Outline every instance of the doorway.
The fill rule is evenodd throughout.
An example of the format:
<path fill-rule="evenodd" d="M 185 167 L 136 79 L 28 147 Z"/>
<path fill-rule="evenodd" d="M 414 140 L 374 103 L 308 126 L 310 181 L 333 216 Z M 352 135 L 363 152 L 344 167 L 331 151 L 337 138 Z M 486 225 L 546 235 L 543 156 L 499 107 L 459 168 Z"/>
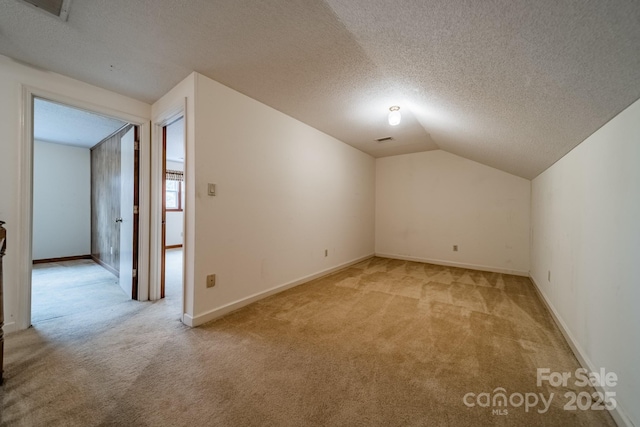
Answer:
<path fill-rule="evenodd" d="M 31 253 L 31 304 L 30 323 L 36 323 L 103 307 L 107 301 L 117 303 L 138 298 L 137 279 L 138 256 L 139 156 L 136 147 L 140 144 L 138 127 L 121 120 L 40 97 L 33 96 L 33 171 Z"/>
<path fill-rule="evenodd" d="M 162 234 L 161 271 L 160 298 L 166 298 L 170 302 L 175 302 L 177 306 L 182 302 L 183 288 L 184 253 L 183 249 L 184 241 L 184 231 L 185 185 L 185 139 L 184 116 L 179 116 L 162 127 L 162 162 L 163 166 L 162 177 Z"/>

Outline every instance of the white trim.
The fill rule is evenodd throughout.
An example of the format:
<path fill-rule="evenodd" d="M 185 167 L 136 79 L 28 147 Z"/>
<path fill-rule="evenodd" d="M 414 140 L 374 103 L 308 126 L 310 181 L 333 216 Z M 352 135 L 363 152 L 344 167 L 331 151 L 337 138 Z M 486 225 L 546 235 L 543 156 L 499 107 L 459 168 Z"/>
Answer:
<path fill-rule="evenodd" d="M 187 185 L 187 168 L 189 164 L 186 147 L 187 141 L 187 98 L 181 98 L 179 102 L 174 103 L 153 117 L 151 146 L 158 149 L 151 149 L 151 185 L 150 242 L 150 300 L 160 300 L 161 286 L 160 280 L 161 276 L 162 237 L 162 199 L 163 195 L 161 191 L 163 178 L 162 173 L 162 128 L 177 119 L 183 116 L 184 124 L 184 132 L 185 156 L 184 169 L 185 181 Z M 186 309 L 185 305 L 186 297 L 186 280 L 188 267 L 186 260 L 186 255 L 189 250 L 187 243 L 186 223 L 189 206 L 185 197 L 185 204 L 183 208 L 183 240 L 182 299 L 182 318 L 185 318 Z"/>
<path fill-rule="evenodd" d="M 2 329 L 5 335 L 8 334 L 17 330 L 15 322 L 10 322 L 4 324 Z"/>
<path fill-rule="evenodd" d="M 34 90 L 23 85 L 20 134 L 21 146 L 20 152 L 19 171 L 20 180 L 18 186 L 20 201 L 19 212 L 17 224 L 18 239 L 16 243 L 18 258 L 18 309 L 16 313 L 17 330 L 27 329 L 31 324 L 31 289 L 32 267 L 32 197 L 33 189 L 32 185 L 33 177 L 33 103 Z"/>
<path fill-rule="evenodd" d="M 183 323 L 192 327 L 198 326 L 232 312 L 259 300 L 318 278 L 332 273 L 371 258 L 375 256 L 373 253 L 342 264 L 321 271 L 269 289 L 252 295 L 242 299 L 212 310 L 206 312 L 196 316 L 191 316 L 186 313 L 183 317 Z"/>
<path fill-rule="evenodd" d="M 588 357 L 583 349 L 575 338 L 566 324 L 560 315 L 551 303 L 544 292 L 539 286 L 533 276 L 528 275 L 533 284 L 535 289 L 551 315 L 581 366 L 591 372 L 597 372 L 598 370 Z M 609 411 L 618 426 L 634 427 L 634 425 L 620 406 L 619 401 L 614 410 Z M 605 387 L 599 385 L 595 387 L 599 392 L 603 393 L 609 390 Z"/>
<path fill-rule="evenodd" d="M 162 200 L 159 188 L 162 171 L 162 157 L 161 140 L 162 132 L 158 130 L 162 126 L 155 121 L 152 122 L 151 153 L 151 166 L 150 171 L 151 175 L 150 214 L 150 288 L 149 299 L 153 301 L 160 299 L 160 294 L 162 237 L 161 229 L 162 221 Z"/>
<path fill-rule="evenodd" d="M 140 141 L 139 150 L 139 188 L 138 243 L 138 301 L 149 301 L 150 285 L 149 269 L 150 267 L 150 250 L 149 246 L 150 236 L 150 225 L 149 221 L 150 211 L 150 205 L 151 183 L 150 179 L 151 155 L 151 132 L 150 121 L 145 121 L 144 124 L 139 125 L 140 133 L 139 137 Z"/>
<path fill-rule="evenodd" d="M 148 299 L 149 278 L 148 274 L 149 256 L 148 248 L 149 224 L 144 215 L 149 212 L 148 204 L 149 182 L 147 172 L 148 168 L 144 163 L 148 158 L 148 152 L 150 131 L 150 125 L 147 119 L 95 104 L 22 83 L 22 95 L 20 111 L 20 134 L 21 148 L 19 152 L 18 171 L 19 178 L 18 191 L 20 199 L 19 213 L 16 226 L 17 232 L 16 252 L 18 256 L 18 305 L 15 330 L 27 329 L 31 324 L 31 284 L 32 268 L 33 166 L 33 98 L 38 97 L 111 117 L 131 123 L 140 127 L 141 148 L 140 153 L 140 200 L 138 288 L 138 299 L 142 301 Z"/>
<path fill-rule="evenodd" d="M 376 253 L 375 256 L 379 257 L 426 263 L 434 264 L 438 265 L 456 267 L 491 272 L 521 276 L 528 277 L 529 273 L 528 271 L 514 270 L 482 265 L 470 264 L 450 261 L 431 259 L 403 255 L 382 253 Z"/>

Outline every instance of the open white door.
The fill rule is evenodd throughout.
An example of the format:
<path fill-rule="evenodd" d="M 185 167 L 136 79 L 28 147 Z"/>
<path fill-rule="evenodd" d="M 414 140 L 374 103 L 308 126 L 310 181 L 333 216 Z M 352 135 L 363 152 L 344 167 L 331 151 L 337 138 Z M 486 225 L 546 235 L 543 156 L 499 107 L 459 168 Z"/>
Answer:
<path fill-rule="evenodd" d="M 120 223 L 120 255 L 119 284 L 127 295 L 137 300 L 137 295 L 133 295 L 134 271 L 134 249 L 133 245 L 134 237 L 134 190 L 135 168 L 135 130 L 133 126 L 122 138 L 121 143 L 121 186 Z"/>

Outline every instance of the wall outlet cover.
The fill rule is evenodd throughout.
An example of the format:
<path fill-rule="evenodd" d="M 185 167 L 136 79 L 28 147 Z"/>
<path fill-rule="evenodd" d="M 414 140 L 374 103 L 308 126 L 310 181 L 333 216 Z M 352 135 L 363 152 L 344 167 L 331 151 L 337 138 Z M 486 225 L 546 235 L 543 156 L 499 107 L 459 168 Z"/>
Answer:
<path fill-rule="evenodd" d="M 216 275 L 214 274 L 212 274 L 207 276 L 207 288 L 210 288 L 215 286 L 216 282 Z"/>

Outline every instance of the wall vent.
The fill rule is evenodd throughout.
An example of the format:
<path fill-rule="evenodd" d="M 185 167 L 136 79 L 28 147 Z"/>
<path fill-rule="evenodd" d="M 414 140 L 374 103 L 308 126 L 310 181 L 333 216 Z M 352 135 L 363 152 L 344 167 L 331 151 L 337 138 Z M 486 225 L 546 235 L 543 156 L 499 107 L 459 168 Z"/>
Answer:
<path fill-rule="evenodd" d="M 64 21 L 67 21 L 68 17 L 71 0 L 23 0 L 23 1 L 51 14 L 59 18 Z"/>
<path fill-rule="evenodd" d="M 376 142 L 381 143 L 390 141 L 394 140 L 394 138 L 390 136 L 386 136 L 388 137 L 384 137 L 375 139 Z"/>

